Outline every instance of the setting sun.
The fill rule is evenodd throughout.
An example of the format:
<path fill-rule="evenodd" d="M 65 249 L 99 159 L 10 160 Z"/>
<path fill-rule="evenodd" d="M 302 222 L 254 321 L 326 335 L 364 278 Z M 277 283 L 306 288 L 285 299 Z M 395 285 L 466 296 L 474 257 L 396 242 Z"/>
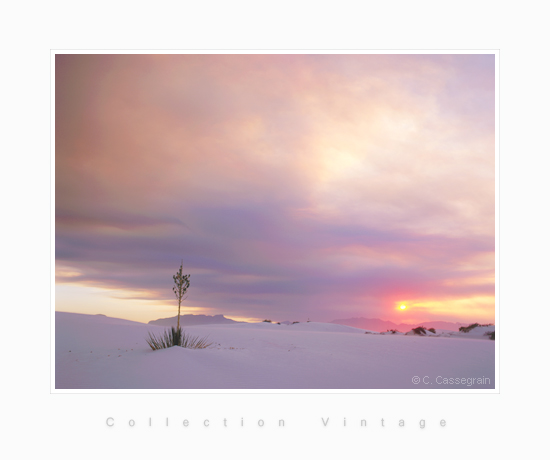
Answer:
<path fill-rule="evenodd" d="M 406 306 L 405 305 L 401 305 L 400 308 L 402 310 L 406 309 Z"/>

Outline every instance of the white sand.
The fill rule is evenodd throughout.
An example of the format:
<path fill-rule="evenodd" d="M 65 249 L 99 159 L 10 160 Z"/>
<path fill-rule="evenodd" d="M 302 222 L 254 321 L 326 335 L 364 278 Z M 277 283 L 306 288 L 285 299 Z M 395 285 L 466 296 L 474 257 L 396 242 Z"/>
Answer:
<path fill-rule="evenodd" d="M 184 331 L 202 337 L 208 335 L 213 344 L 209 349 L 193 350 L 177 347 L 153 352 L 145 341 L 148 331 L 163 333 L 163 327 L 101 316 L 56 312 L 55 367 L 56 389 L 426 389 L 493 389 L 495 382 L 495 342 L 488 340 L 481 329 L 474 334 L 454 334 L 450 337 L 430 336 L 426 337 L 371 333 L 366 335 L 364 330 L 336 324 L 310 322 L 287 325 L 272 323 L 254 323 L 189 326 Z M 489 378 L 490 384 L 444 384 L 435 382 L 438 377 L 451 378 Z M 413 376 L 429 376 L 429 384 L 412 384 Z M 480 340 L 465 340 L 461 337 L 476 337 Z"/>

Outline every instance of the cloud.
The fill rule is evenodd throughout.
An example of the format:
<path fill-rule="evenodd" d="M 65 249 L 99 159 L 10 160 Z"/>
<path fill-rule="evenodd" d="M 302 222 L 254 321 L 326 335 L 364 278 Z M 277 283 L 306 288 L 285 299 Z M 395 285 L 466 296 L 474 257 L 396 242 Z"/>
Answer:
<path fill-rule="evenodd" d="M 79 276 L 60 276 L 59 282 L 125 289 L 164 302 L 171 300 L 170 279 L 182 260 L 193 281 L 189 300 L 198 307 L 243 317 L 280 316 L 319 317 L 325 320 L 365 310 L 377 315 L 388 314 L 392 299 L 407 298 L 444 300 L 488 295 L 494 287 L 494 160 L 494 61 L 492 56 L 324 55 L 59 55 L 56 64 L 56 262 Z"/>

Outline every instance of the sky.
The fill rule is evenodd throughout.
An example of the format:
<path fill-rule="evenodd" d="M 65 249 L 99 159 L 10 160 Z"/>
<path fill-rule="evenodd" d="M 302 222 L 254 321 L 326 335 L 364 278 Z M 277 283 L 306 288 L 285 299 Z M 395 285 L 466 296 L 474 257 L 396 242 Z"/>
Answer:
<path fill-rule="evenodd" d="M 182 314 L 221 314 L 237 320 L 318 321 L 357 317 L 409 322 L 433 320 L 495 322 L 495 55 L 333 54 L 183 55 L 57 54 L 55 65 L 55 220 L 56 310 L 105 315 L 145 322 L 178 314 L 172 278 L 183 262 L 183 272 L 191 275 L 187 298 L 182 302 Z"/>

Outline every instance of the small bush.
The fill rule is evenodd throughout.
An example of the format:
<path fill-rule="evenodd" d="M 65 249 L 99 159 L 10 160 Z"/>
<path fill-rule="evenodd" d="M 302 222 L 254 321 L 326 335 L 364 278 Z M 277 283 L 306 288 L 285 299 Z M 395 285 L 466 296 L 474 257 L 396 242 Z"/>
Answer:
<path fill-rule="evenodd" d="M 459 331 L 462 332 L 467 333 L 469 332 L 476 327 L 481 326 L 477 323 L 473 323 L 466 327 L 459 327 Z"/>
<path fill-rule="evenodd" d="M 436 331 L 435 328 L 431 328 L 426 330 L 429 330 L 427 331 L 434 333 L 435 335 Z"/>
<path fill-rule="evenodd" d="M 411 330 L 417 335 L 426 335 L 426 328 L 425 328 L 421 326 L 420 327 L 414 328 Z"/>
<path fill-rule="evenodd" d="M 385 332 L 391 332 L 393 334 L 398 333 L 396 332 L 400 332 L 396 329 L 389 329 Z"/>
<path fill-rule="evenodd" d="M 296 321 L 291 324 L 296 324 L 300 322 Z"/>
<path fill-rule="evenodd" d="M 490 341 L 491 340 L 495 340 L 495 331 L 489 331 L 484 334 L 485 335 L 489 336 Z"/>
<path fill-rule="evenodd" d="M 172 327 L 170 330 L 166 329 L 163 335 L 156 336 L 150 332 L 148 333 L 149 337 L 146 340 L 150 347 L 154 350 L 169 348 L 175 346 L 180 346 L 184 348 L 197 349 L 203 349 L 212 345 L 212 342 L 207 342 L 207 337 L 203 338 L 187 335 L 181 328 L 176 328 Z"/>
<path fill-rule="evenodd" d="M 263 322 L 271 323 L 272 321 L 269 319 L 264 319 Z"/>

